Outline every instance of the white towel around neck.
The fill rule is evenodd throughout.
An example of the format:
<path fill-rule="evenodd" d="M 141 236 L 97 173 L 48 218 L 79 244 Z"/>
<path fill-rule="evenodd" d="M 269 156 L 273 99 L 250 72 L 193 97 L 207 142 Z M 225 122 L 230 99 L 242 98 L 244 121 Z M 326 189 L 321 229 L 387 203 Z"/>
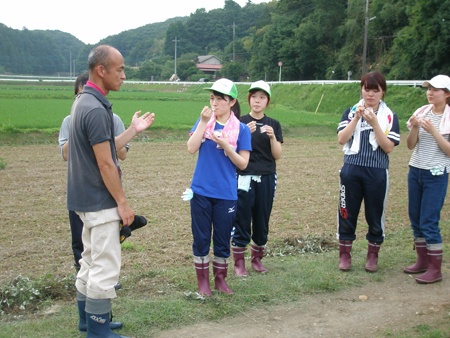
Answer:
<path fill-rule="evenodd" d="M 380 101 L 379 108 L 377 114 L 377 120 L 381 128 L 384 132 L 386 136 L 392 128 L 393 118 L 393 113 L 384 101 Z M 354 140 L 349 140 L 343 147 L 343 152 L 347 155 L 353 155 L 359 153 L 360 143 L 360 139 L 362 119 L 359 119 L 355 128 L 352 138 Z M 372 146 L 373 152 L 378 148 L 378 143 L 375 136 L 375 134 L 372 130 L 369 135 L 369 141 Z M 351 108 L 348 116 L 350 120 L 355 116 L 357 106 L 364 106 L 364 100 L 361 100 Z"/>

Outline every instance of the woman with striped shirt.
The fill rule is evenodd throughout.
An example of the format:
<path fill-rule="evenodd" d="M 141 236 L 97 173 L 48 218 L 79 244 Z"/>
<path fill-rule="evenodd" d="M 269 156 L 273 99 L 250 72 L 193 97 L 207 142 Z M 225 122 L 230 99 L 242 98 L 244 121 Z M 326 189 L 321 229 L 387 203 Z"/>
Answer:
<path fill-rule="evenodd" d="M 416 262 L 405 268 L 404 272 L 410 274 L 425 272 L 415 279 L 418 283 L 427 284 L 442 281 L 441 265 L 442 259 L 442 239 L 439 226 L 440 212 L 443 206 L 447 190 L 450 166 L 450 78 L 445 75 L 437 75 L 429 81 L 425 81 L 422 86 L 427 88 L 427 97 L 429 104 L 418 108 L 407 122 L 407 126 L 410 131 L 407 138 L 407 147 L 413 151 L 409 162 L 408 183 L 408 206 L 409 216 L 414 237 L 414 244 L 417 256 Z"/>
<path fill-rule="evenodd" d="M 339 144 L 343 145 L 344 157 L 344 163 L 340 173 L 340 193 L 339 198 L 337 238 L 339 242 L 339 270 L 346 271 L 350 270 L 352 242 L 356 239 L 356 230 L 358 217 L 363 199 L 364 200 L 365 216 L 368 226 L 366 237 L 368 244 L 368 250 L 365 268 L 366 272 L 376 272 L 378 268 L 378 253 L 385 236 L 385 215 L 389 184 L 389 154 L 400 141 L 398 118 L 382 100 L 387 89 L 386 80 L 380 72 L 371 72 L 363 76 L 360 83 L 361 93 L 361 100 L 344 112 L 337 130 Z"/>

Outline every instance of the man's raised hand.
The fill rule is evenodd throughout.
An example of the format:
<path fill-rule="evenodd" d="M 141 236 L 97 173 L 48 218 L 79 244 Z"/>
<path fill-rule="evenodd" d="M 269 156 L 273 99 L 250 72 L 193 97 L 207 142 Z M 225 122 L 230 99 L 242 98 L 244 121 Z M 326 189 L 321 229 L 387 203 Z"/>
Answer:
<path fill-rule="evenodd" d="M 135 130 L 138 133 L 142 132 L 153 124 L 155 118 L 155 114 L 153 113 L 148 112 L 141 116 L 140 117 L 141 111 L 137 111 L 133 116 L 132 120 L 131 125 Z"/>

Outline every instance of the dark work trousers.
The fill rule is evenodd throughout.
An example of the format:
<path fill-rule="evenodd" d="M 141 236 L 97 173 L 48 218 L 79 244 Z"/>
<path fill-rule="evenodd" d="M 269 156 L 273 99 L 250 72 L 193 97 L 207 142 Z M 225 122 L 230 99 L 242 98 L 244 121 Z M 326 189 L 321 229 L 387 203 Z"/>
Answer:
<path fill-rule="evenodd" d="M 372 242 L 381 243 L 384 241 L 385 227 L 385 207 L 387 199 L 389 186 L 389 178 L 387 169 L 374 168 L 344 164 L 340 173 L 340 190 L 338 214 L 338 240 L 355 240 L 357 223 L 359 213 L 362 202 L 364 200 L 365 217 L 368 224 L 368 231 L 365 239 Z"/>
<path fill-rule="evenodd" d="M 230 248 L 231 232 L 236 212 L 236 201 L 211 198 L 196 194 L 195 193 L 190 202 L 191 208 L 191 215 L 193 239 L 193 256 L 202 257 L 209 255 L 211 240 L 211 235 L 213 240 L 213 248 L 214 256 L 227 259 L 230 255 Z"/>
<path fill-rule="evenodd" d="M 80 266 L 79 262 L 81 258 L 81 254 L 83 251 L 82 233 L 83 227 L 83 223 L 79 216 L 73 211 L 69 211 L 69 219 L 71 231 L 72 239 L 72 249 L 75 262 L 75 265 L 78 269 Z"/>
<path fill-rule="evenodd" d="M 261 181 L 251 180 L 249 191 L 238 190 L 238 204 L 236 218 L 234 224 L 234 234 L 232 240 L 232 246 L 243 247 L 248 245 L 251 239 L 257 246 L 265 246 L 268 240 L 269 222 L 276 190 L 277 178 L 276 172 L 272 174 L 260 176 Z"/>

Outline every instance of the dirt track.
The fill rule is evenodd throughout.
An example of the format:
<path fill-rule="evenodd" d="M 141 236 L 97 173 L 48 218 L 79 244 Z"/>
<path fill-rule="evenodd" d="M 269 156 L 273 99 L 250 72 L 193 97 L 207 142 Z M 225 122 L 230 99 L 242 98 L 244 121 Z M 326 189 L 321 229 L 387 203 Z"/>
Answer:
<path fill-rule="evenodd" d="M 407 329 L 421 325 L 431 325 L 439 323 L 447 323 L 447 334 L 450 334 L 450 281 L 447 277 L 443 282 L 430 285 L 420 285 L 415 282 L 412 276 L 397 272 L 383 282 L 373 282 L 362 287 L 344 291 L 304 297 L 301 301 L 280 306 L 264 308 L 257 311 L 246 312 L 244 308 L 238 316 L 218 322 L 206 322 L 171 331 L 164 331 L 157 337 L 164 338 L 179 337 L 194 338 L 211 337 L 218 338 L 241 337 L 286 337 L 386 337 L 398 330 Z M 443 274 L 450 276 L 450 264 L 444 264 Z"/>

